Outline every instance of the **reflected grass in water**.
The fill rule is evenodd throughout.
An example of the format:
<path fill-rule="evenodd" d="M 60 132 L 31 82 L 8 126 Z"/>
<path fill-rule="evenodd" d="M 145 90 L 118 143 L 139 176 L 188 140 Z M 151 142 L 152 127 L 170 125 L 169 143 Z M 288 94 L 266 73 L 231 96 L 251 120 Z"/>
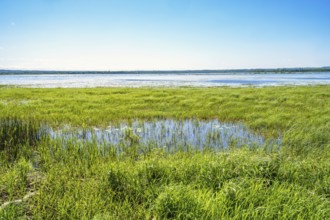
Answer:
<path fill-rule="evenodd" d="M 237 147 L 247 146 L 250 147 L 259 147 L 267 145 L 277 146 L 281 145 L 281 139 L 266 139 L 259 135 L 254 133 L 241 123 L 223 123 L 216 120 L 198 120 L 194 119 L 186 120 L 179 120 L 167 119 L 165 120 L 158 120 L 148 121 L 136 120 L 129 123 L 125 122 L 110 125 L 105 129 L 96 128 L 90 129 L 72 128 L 66 125 L 62 129 L 49 131 L 51 138 L 67 140 L 71 139 L 76 140 L 82 140 L 86 142 L 96 141 L 99 145 L 103 144 L 117 148 L 119 153 L 125 148 L 135 145 L 142 149 L 162 148 L 171 153 L 179 150 L 190 149 L 203 151 L 205 149 L 220 150 L 226 149 L 232 146 Z"/>

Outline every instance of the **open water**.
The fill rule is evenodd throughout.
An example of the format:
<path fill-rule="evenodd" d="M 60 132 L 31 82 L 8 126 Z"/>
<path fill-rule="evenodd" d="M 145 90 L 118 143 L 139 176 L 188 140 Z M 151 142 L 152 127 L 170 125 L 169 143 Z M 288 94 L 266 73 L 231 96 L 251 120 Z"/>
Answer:
<path fill-rule="evenodd" d="M 27 87 L 48 88 L 70 88 L 93 87 L 160 87 L 194 86 L 203 87 L 226 86 L 271 86 L 294 85 L 315 85 L 317 84 L 330 85 L 330 72 L 312 72 L 300 73 L 302 72 L 281 74 L 269 73 L 256 74 L 246 73 L 225 73 L 202 73 L 182 74 L 163 73 L 159 74 L 158 73 L 150 74 L 152 73 L 135 74 L 131 73 L 127 74 L 46 74 L 24 75 L 0 75 L 0 85 L 11 85 Z"/>

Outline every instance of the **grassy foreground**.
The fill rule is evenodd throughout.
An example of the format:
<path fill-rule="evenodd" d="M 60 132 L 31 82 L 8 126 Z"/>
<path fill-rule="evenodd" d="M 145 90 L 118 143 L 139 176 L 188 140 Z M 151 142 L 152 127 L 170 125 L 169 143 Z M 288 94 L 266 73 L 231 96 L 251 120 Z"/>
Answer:
<path fill-rule="evenodd" d="M 38 219 L 298 219 L 330 219 L 330 108 L 330 86 L 305 86 L 300 87 L 232 88 L 139 88 L 47 89 L 34 89 L 1 87 L 0 93 L 0 219 L 16 219 L 20 217 Z M 282 148 L 275 151 L 267 147 L 261 149 L 233 148 L 225 152 L 198 152 L 192 151 L 167 154 L 161 149 L 154 149 L 139 155 L 129 150 L 118 157 L 112 150 L 100 151 L 95 142 L 85 143 L 75 140 L 64 141 L 38 138 L 36 134 L 41 124 L 46 123 L 55 127 L 65 124 L 82 127 L 97 126 L 106 126 L 111 122 L 134 119 L 156 119 L 159 118 L 187 118 L 206 119 L 215 118 L 229 122 L 240 121 L 266 136 L 280 136 L 284 139 Z M 9 201 L 16 201 L 5 205 Z"/>

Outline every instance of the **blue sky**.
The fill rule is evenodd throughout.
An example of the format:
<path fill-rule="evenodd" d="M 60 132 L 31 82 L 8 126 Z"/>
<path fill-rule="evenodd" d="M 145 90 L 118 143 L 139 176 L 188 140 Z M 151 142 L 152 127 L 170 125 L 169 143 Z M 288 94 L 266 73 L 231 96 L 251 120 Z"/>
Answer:
<path fill-rule="evenodd" d="M 266 68 L 330 66 L 330 1 L 326 0 L 0 0 L 0 69 L 80 70 L 161 70 L 184 69 L 225 69 L 248 68 Z"/>

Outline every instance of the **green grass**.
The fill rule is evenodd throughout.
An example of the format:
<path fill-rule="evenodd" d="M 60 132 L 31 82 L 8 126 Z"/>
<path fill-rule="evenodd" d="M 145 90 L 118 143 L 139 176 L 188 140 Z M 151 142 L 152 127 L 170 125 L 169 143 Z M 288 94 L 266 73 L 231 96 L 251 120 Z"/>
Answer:
<path fill-rule="evenodd" d="M 0 206 L 6 202 L 21 199 L 30 192 L 36 192 L 34 196 L 17 204 L 12 204 L 0 209 L 0 219 L 30 218 L 35 219 L 330 219 L 330 105 L 330 86 L 302 86 L 298 87 L 235 88 L 139 88 L 50 89 L 0 88 L 0 136 L 2 147 L 0 151 Z M 205 151 L 201 152 L 191 150 L 168 154 L 162 149 L 153 149 L 142 154 L 136 154 L 139 145 L 118 156 L 112 148 L 102 152 L 93 141 L 86 143 L 76 140 L 67 141 L 35 138 L 35 130 L 45 123 L 55 127 L 66 124 L 82 127 L 97 126 L 106 126 L 111 122 L 136 119 L 176 118 L 217 119 L 228 122 L 241 121 L 255 131 L 267 136 L 283 136 L 283 144 L 281 150 L 272 150 L 270 146 L 258 149 L 238 148 L 234 147 L 224 152 Z"/>

